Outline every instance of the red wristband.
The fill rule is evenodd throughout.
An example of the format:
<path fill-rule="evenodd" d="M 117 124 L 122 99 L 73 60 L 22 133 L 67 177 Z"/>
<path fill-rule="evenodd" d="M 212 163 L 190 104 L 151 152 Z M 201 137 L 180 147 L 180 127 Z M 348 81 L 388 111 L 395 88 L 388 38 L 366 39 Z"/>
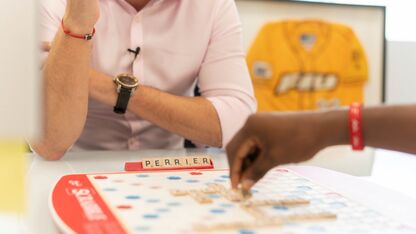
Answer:
<path fill-rule="evenodd" d="M 93 28 L 93 32 L 89 34 L 81 35 L 83 34 L 75 34 L 70 31 L 71 30 L 66 29 L 64 23 L 63 18 L 61 21 L 61 25 L 62 29 L 65 34 L 74 38 L 80 39 L 87 40 L 87 41 L 92 40 L 92 39 L 95 34 L 96 30 L 97 29 Z"/>
<path fill-rule="evenodd" d="M 364 149 L 363 133 L 362 124 L 362 104 L 358 103 L 354 103 L 350 105 L 349 114 L 349 120 L 350 142 L 353 150 L 358 151 L 360 151 Z"/>

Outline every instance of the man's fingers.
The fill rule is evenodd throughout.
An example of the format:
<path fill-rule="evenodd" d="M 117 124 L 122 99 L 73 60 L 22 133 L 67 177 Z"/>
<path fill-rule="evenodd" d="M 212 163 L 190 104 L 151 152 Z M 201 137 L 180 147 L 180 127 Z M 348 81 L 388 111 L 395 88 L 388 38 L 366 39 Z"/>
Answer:
<path fill-rule="evenodd" d="M 253 164 L 244 171 L 241 177 L 242 185 L 243 190 L 248 190 L 264 176 L 270 169 L 274 167 L 267 159 L 264 153 L 262 153 Z"/>
<path fill-rule="evenodd" d="M 41 45 L 41 50 L 44 52 L 49 52 L 51 48 L 51 43 L 47 42 L 42 42 Z"/>
<path fill-rule="evenodd" d="M 235 153 L 241 143 L 242 135 L 241 129 L 240 131 L 236 133 L 236 134 L 231 140 L 226 147 L 227 158 L 230 165 L 232 165 L 233 159 L 235 155 Z"/>
<path fill-rule="evenodd" d="M 256 147 L 255 141 L 252 139 L 245 139 L 238 147 L 234 153 L 235 154 L 230 156 L 231 159 L 230 164 L 230 170 L 231 184 L 233 189 L 237 188 L 239 183 L 240 183 L 240 179 L 243 172 L 242 169 L 244 161 L 244 159 L 254 150 L 252 149 Z"/>
<path fill-rule="evenodd" d="M 238 184 L 238 179 L 237 177 L 237 182 L 235 177 L 232 173 L 232 168 L 234 168 L 234 160 L 236 156 L 236 154 L 243 141 L 245 138 L 243 131 L 244 127 L 243 129 L 240 129 L 233 138 L 228 144 L 226 148 L 227 157 L 230 169 L 230 176 L 232 184 Z"/>

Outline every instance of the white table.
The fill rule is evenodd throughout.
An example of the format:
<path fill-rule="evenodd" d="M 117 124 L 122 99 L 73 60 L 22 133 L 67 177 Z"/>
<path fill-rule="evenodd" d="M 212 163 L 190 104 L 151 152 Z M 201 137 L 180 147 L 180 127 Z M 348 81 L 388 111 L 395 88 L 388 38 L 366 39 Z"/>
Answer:
<path fill-rule="evenodd" d="M 48 201 L 51 190 L 60 177 L 67 174 L 103 172 L 114 172 L 123 171 L 124 163 L 128 161 L 137 161 L 144 157 L 173 155 L 171 156 L 187 155 L 197 153 L 199 151 L 187 151 L 183 150 L 173 151 L 168 151 L 159 150 L 155 151 L 119 152 L 94 152 L 68 153 L 63 160 L 52 162 L 45 161 L 33 155 L 29 155 L 28 188 L 28 204 L 29 202 L 28 222 L 26 230 L 27 233 L 52 234 L 58 233 L 49 213 Z M 395 191 L 384 188 L 364 178 L 356 177 L 316 167 L 306 166 L 289 166 L 289 168 L 309 178 L 322 185 L 330 188 L 350 198 L 366 204 L 374 209 L 392 216 L 396 216 L 408 224 L 416 224 L 416 200 Z M 213 157 L 216 168 L 227 168 L 228 164 L 224 153 L 217 150 L 207 150 Z"/>

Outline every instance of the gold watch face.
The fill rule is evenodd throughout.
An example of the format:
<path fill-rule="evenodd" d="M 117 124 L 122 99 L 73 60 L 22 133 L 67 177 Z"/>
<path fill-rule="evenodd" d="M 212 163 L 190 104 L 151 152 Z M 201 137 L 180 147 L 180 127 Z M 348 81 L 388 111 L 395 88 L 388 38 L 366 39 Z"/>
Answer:
<path fill-rule="evenodd" d="M 139 84 L 138 79 L 135 77 L 131 75 L 127 74 L 121 74 L 116 77 L 115 82 L 120 85 L 127 88 L 136 88 Z"/>

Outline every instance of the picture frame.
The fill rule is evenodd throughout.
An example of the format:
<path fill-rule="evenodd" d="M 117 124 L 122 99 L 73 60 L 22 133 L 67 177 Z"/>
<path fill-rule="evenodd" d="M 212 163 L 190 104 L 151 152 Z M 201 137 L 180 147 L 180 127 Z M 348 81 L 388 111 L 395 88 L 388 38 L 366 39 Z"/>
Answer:
<path fill-rule="evenodd" d="M 347 25 L 353 29 L 366 52 L 369 68 L 369 78 L 364 90 L 365 97 L 364 102 L 367 105 L 377 105 L 386 102 L 386 61 L 387 51 L 386 28 L 386 7 L 382 5 L 354 4 L 338 2 L 318 1 L 301 1 L 279 0 L 236 0 L 237 7 L 240 14 L 243 27 L 243 45 L 247 51 L 261 27 L 267 22 L 287 19 L 291 18 L 302 19 L 315 18 Z"/>

